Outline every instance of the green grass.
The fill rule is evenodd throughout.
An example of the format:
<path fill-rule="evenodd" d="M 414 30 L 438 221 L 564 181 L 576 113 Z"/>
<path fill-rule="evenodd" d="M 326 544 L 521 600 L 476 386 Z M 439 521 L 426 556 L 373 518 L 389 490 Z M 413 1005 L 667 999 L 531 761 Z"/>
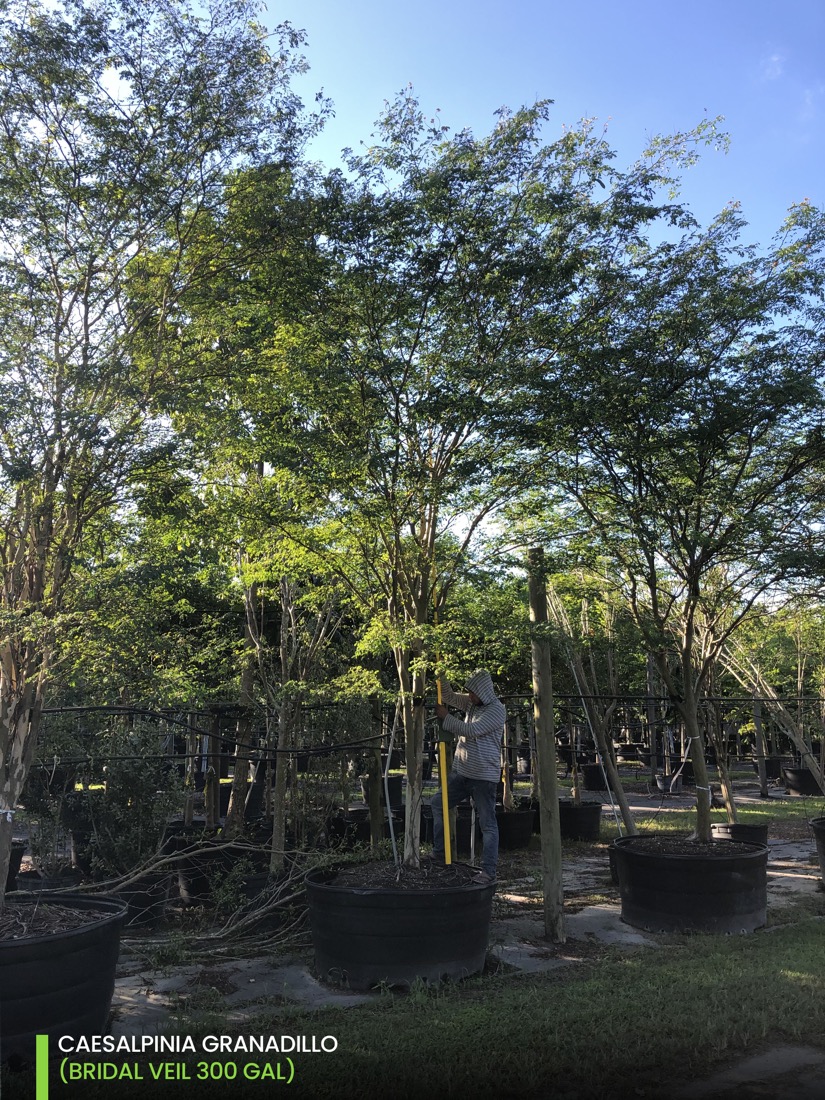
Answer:
<path fill-rule="evenodd" d="M 767 820 L 769 824 L 769 838 L 797 839 L 810 837 L 809 819 L 825 815 L 825 799 L 772 798 L 757 803 L 737 804 L 737 821 L 744 824 L 757 824 Z M 695 826 L 695 807 L 672 808 L 665 801 L 661 804 L 653 802 L 648 812 L 639 812 L 634 815 L 640 831 L 690 833 Z M 712 822 L 727 822 L 726 810 L 714 808 L 711 812 Z M 609 830 L 611 826 L 604 824 L 602 830 Z"/>
<path fill-rule="evenodd" d="M 354 1097 L 376 1093 L 409 1098 L 431 1089 L 439 1095 L 593 1097 L 649 1095 L 664 1081 L 694 1079 L 738 1051 L 770 1039 L 823 1044 L 825 1001 L 820 992 L 825 925 L 820 918 L 790 928 L 741 938 L 691 937 L 658 950 L 649 948 L 627 956 L 612 952 L 595 964 L 576 964 L 542 978 L 487 978 L 453 990 L 417 991 L 407 997 L 386 995 L 374 1007 L 291 1017 L 289 1032 L 337 1036 L 339 1048 L 337 1055 L 306 1057 L 299 1064 L 300 1085 L 312 1097 Z M 280 1021 L 264 1015 L 260 1026 L 277 1029 Z"/>

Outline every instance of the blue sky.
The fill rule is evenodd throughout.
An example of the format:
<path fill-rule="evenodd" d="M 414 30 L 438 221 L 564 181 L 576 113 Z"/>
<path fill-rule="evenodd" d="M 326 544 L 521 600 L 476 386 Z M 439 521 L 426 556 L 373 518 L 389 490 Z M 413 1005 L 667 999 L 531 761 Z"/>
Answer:
<path fill-rule="evenodd" d="M 683 197 L 703 223 L 731 200 L 738 200 L 750 224 L 746 239 L 765 245 L 779 228 L 788 206 L 805 198 L 825 206 L 825 0 L 669 0 L 593 0 L 580 4 L 550 0 L 512 0 L 507 4 L 483 0 L 279 0 L 268 0 L 265 24 L 286 20 L 308 32 L 306 55 L 312 70 L 299 89 L 307 100 L 321 86 L 334 103 L 336 114 L 310 153 L 331 166 L 340 163 L 340 149 L 367 139 L 384 102 L 411 83 L 427 113 L 440 109 L 442 120 L 453 129 L 468 127 L 480 134 L 490 130 L 497 106 L 517 107 L 543 97 L 555 100 L 548 140 L 586 115 L 598 117 L 623 162 L 633 161 L 651 135 L 689 129 L 704 118 L 723 114 L 732 145 L 728 154 L 707 151 L 685 178 Z"/>

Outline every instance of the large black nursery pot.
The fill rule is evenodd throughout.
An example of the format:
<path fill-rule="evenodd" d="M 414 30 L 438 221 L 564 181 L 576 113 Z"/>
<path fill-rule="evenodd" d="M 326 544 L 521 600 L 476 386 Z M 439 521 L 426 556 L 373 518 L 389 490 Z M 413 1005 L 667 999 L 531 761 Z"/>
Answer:
<path fill-rule="evenodd" d="M 524 796 L 518 799 L 518 803 L 521 809 L 529 810 L 533 813 L 532 830 L 533 835 L 540 835 L 540 803 L 538 799 L 531 796 Z"/>
<path fill-rule="evenodd" d="M 106 1028 L 113 993 L 121 930 L 126 914 L 126 905 L 120 901 L 84 895 L 39 896 L 38 906 L 61 906 L 93 912 L 99 918 L 72 929 L 16 939 L 0 939 L 0 1059 L 34 1060 L 36 1034 L 77 1036 L 103 1034 Z M 6 899 L 7 908 L 24 903 L 31 896 L 22 893 Z"/>
<path fill-rule="evenodd" d="M 27 845 L 25 840 L 12 839 L 10 858 L 5 886 L 5 893 L 17 890 L 17 877 L 20 871 L 22 861 Z"/>
<path fill-rule="evenodd" d="M 584 790 L 592 792 L 599 792 L 608 790 L 605 773 L 602 764 L 598 763 L 588 763 L 581 766 L 583 785 Z"/>
<path fill-rule="evenodd" d="M 125 902 L 127 908 L 125 926 L 147 928 L 157 926 L 163 918 L 170 896 L 173 884 L 177 884 L 177 877 L 170 871 L 163 870 L 148 872 L 117 888 L 112 892 L 113 896 Z"/>
<path fill-rule="evenodd" d="M 174 857 L 173 872 L 177 880 L 177 892 L 183 904 L 191 906 L 208 904 L 211 900 L 213 875 L 225 869 L 225 855 L 214 845 L 217 829 L 207 829 L 204 819 L 196 819 L 187 824 L 182 820 L 176 820 L 168 823 L 161 849 L 161 855 Z"/>
<path fill-rule="evenodd" d="M 599 841 L 602 814 L 602 802 L 593 800 L 586 800 L 578 802 L 572 799 L 559 798 L 559 826 L 562 839 L 592 841 Z M 520 801 L 523 808 L 529 808 L 533 814 L 532 832 L 538 836 L 541 832 L 540 821 L 540 801 L 532 798 L 525 798 Z"/>
<path fill-rule="evenodd" d="M 822 793 L 814 776 L 807 767 L 782 767 L 782 775 L 785 786 L 789 794 L 795 797 L 814 796 L 821 796 Z"/>
<path fill-rule="evenodd" d="M 418 979 L 428 982 L 456 980 L 481 972 L 486 959 L 494 884 L 459 883 L 446 887 L 367 888 L 335 883 L 335 869 L 311 870 L 305 878 L 316 971 L 322 981 L 356 990 L 366 990 L 381 985 L 408 987 Z"/>
<path fill-rule="evenodd" d="M 267 858 L 265 851 L 241 843 L 227 844 L 215 830 L 207 829 L 203 820 L 197 820 L 189 825 L 179 821 L 169 823 L 161 850 L 161 855 L 174 856 L 174 871 L 177 877 L 177 891 L 185 906 L 214 905 L 215 887 L 235 868 L 240 860 L 244 859 L 254 864 L 253 870 L 264 870 Z"/>
<path fill-rule="evenodd" d="M 782 757 L 777 755 L 765 757 L 765 762 L 766 778 L 769 780 L 777 780 L 781 778 L 782 768 Z M 759 765 L 758 759 L 753 759 L 752 764 L 755 771 L 758 775 Z"/>
<path fill-rule="evenodd" d="M 366 845 L 371 843 L 370 811 L 368 806 L 352 806 L 339 810 L 327 818 L 326 827 L 327 838 L 330 846 L 342 849 L 350 849 L 359 844 Z M 403 831 L 403 824 L 399 814 L 392 811 L 393 827 L 397 839 Z M 383 835 L 385 839 L 390 837 L 390 830 L 385 810 L 382 810 Z"/>
<path fill-rule="evenodd" d="M 825 888 L 825 817 L 819 817 L 808 822 L 815 838 L 823 888 Z"/>
<path fill-rule="evenodd" d="M 595 801 L 582 801 L 577 803 L 572 799 L 559 799 L 559 824 L 561 837 L 565 839 L 591 841 L 599 841 L 602 813 L 602 803 Z"/>
<path fill-rule="evenodd" d="M 620 893 L 622 919 L 631 926 L 654 932 L 700 932 L 731 933 L 750 932 L 765 925 L 767 917 L 767 846 L 725 841 L 704 845 L 666 834 L 648 834 L 643 836 L 626 836 L 614 840 L 611 847 Z"/>
<path fill-rule="evenodd" d="M 520 808 L 512 810 L 505 810 L 503 806 L 496 806 L 496 816 L 499 832 L 499 849 L 504 850 L 515 850 L 527 848 L 532 837 L 535 813 L 532 808 Z"/>
<path fill-rule="evenodd" d="M 681 774 L 672 773 L 670 774 L 657 774 L 656 779 L 657 789 L 665 795 L 681 794 L 683 778 Z"/>
<path fill-rule="evenodd" d="M 769 821 L 759 823 L 719 822 L 711 824 L 711 831 L 714 839 L 724 839 L 762 845 L 767 845 Z"/>
<path fill-rule="evenodd" d="M 389 792 L 390 806 L 392 810 L 399 810 L 403 808 L 403 777 L 399 775 L 388 775 L 387 780 L 387 788 Z M 365 803 L 369 804 L 371 784 L 371 776 L 360 776 L 360 784 L 362 796 Z M 382 806 L 386 805 L 385 794 L 385 785 L 383 775 L 379 780 L 380 802 Z"/>

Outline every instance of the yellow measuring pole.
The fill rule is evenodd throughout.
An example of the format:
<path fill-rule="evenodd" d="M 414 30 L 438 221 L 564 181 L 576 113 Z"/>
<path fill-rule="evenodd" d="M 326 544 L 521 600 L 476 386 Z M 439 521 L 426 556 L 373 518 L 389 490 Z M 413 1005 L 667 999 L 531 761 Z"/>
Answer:
<path fill-rule="evenodd" d="M 448 783 L 447 770 L 447 754 L 445 741 L 441 740 L 439 744 L 439 778 L 441 786 L 441 799 L 444 829 L 445 862 L 448 866 L 452 862 L 450 825 L 448 795 L 447 787 Z M 442 705 L 442 696 L 440 680 L 437 675 L 436 681 L 438 705 Z M 436 626 L 438 622 L 437 610 L 434 614 L 434 619 Z M 436 652 L 436 665 L 438 665 L 439 656 Z"/>

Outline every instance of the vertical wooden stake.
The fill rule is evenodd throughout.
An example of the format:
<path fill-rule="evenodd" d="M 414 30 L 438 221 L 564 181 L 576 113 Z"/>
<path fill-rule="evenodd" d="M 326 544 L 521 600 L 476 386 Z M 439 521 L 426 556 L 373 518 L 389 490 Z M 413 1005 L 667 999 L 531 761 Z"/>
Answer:
<path fill-rule="evenodd" d="M 542 548 L 532 548 L 528 553 L 528 583 L 530 618 L 533 628 L 531 640 L 535 735 L 539 783 L 542 879 L 543 887 L 545 935 L 553 943 L 564 943 L 562 864 L 556 755 L 549 639 L 546 634 L 548 618 L 544 560 Z"/>

